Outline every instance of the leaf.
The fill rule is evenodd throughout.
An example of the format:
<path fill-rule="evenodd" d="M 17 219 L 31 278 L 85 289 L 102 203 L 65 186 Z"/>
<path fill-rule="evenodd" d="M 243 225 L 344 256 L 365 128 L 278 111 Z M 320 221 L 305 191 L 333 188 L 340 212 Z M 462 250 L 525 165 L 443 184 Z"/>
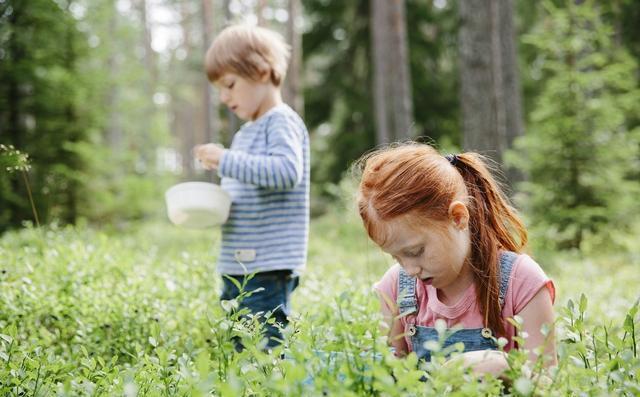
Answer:
<path fill-rule="evenodd" d="M 149 342 L 154 348 L 158 346 L 156 339 L 154 337 L 150 336 L 148 339 Z"/>
<path fill-rule="evenodd" d="M 628 314 L 627 314 L 624 322 L 623 329 L 629 333 L 632 333 L 634 330 L 634 321 L 633 317 Z"/>
<path fill-rule="evenodd" d="M 582 314 L 583 313 L 586 311 L 587 307 L 587 302 L 588 304 L 587 298 L 584 293 L 582 293 L 580 299 L 579 306 L 579 310 Z"/>
<path fill-rule="evenodd" d="M 7 343 L 11 343 L 13 340 L 14 339 L 10 336 L 5 334 L 0 334 L 0 339 L 2 339 L 6 341 Z"/>

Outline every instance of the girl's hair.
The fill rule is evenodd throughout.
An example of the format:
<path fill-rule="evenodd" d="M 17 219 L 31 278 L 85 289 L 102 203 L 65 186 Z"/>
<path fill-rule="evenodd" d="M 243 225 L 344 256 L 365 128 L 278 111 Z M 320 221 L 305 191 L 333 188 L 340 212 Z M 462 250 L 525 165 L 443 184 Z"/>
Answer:
<path fill-rule="evenodd" d="M 290 53 L 290 48 L 285 42 L 281 35 L 276 32 L 264 28 L 242 24 L 228 26 L 217 36 L 206 53 L 205 60 L 205 68 L 209 81 L 215 82 L 226 73 L 230 72 L 251 80 L 259 80 L 266 72 L 270 73 L 270 80 L 276 87 L 280 86 L 286 75 Z"/>
<path fill-rule="evenodd" d="M 459 200 L 467 206 L 470 216 L 469 224 L 471 240 L 469 260 L 477 287 L 477 299 L 487 326 L 500 335 L 504 334 L 499 297 L 500 276 L 499 271 L 499 249 L 521 252 L 527 241 L 527 233 L 521 220 L 496 181 L 492 176 L 482 155 L 469 152 L 446 158 L 429 145 L 410 143 L 376 151 L 363 157 L 358 163 L 362 172 L 357 201 L 361 218 L 370 237 L 379 245 L 384 245 L 387 232 L 381 223 L 402 215 L 413 213 L 416 220 L 447 220 L 449 206 L 455 200 Z"/>

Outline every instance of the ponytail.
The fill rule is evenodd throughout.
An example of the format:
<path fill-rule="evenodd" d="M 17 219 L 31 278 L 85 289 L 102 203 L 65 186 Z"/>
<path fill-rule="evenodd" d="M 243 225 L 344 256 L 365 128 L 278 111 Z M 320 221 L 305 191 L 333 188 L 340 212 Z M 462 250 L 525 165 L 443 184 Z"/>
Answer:
<path fill-rule="evenodd" d="M 450 162 L 462 175 L 469 197 L 471 248 L 470 258 L 471 266 L 477 285 L 477 297 L 481 312 L 486 320 L 485 326 L 495 331 L 500 335 L 504 335 L 504 327 L 501 315 L 501 307 L 499 301 L 500 278 L 499 267 L 499 250 L 506 250 L 520 253 L 527 242 L 527 232 L 515 209 L 511 206 L 498 183 L 493 177 L 481 155 L 468 152 L 448 158 Z"/>

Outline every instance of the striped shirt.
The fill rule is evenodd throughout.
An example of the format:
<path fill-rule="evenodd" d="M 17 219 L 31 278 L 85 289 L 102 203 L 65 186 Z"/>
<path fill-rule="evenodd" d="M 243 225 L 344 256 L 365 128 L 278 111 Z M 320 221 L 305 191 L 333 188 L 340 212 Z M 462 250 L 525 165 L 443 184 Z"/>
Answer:
<path fill-rule="evenodd" d="M 223 274 L 237 275 L 259 272 L 288 269 L 298 271 L 306 264 L 309 221 L 310 159 L 308 132 L 302 120 L 286 103 L 274 107 L 254 121 L 244 124 L 234 137 L 230 149 L 225 151 L 221 158 L 217 173 L 222 177 L 221 187 L 230 194 L 232 203 L 228 221 L 223 225 L 221 249 L 218 261 L 218 271 Z"/>

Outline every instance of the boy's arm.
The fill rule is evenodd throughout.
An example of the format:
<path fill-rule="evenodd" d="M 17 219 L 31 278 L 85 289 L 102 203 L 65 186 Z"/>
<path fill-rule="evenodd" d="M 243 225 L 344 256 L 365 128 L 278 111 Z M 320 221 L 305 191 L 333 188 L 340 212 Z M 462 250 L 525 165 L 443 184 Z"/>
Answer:
<path fill-rule="evenodd" d="M 283 123 L 274 126 L 273 130 L 268 133 L 269 141 L 267 149 L 267 155 L 256 155 L 234 150 L 225 150 L 221 157 L 218 172 L 220 176 L 232 178 L 245 183 L 265 188 L 279 190 L 285 190 L 293 188 L 301 182 L 304 170 L 303 143 L 304 137 L 302 133 L 294 129 L 291 125 Z"/>

